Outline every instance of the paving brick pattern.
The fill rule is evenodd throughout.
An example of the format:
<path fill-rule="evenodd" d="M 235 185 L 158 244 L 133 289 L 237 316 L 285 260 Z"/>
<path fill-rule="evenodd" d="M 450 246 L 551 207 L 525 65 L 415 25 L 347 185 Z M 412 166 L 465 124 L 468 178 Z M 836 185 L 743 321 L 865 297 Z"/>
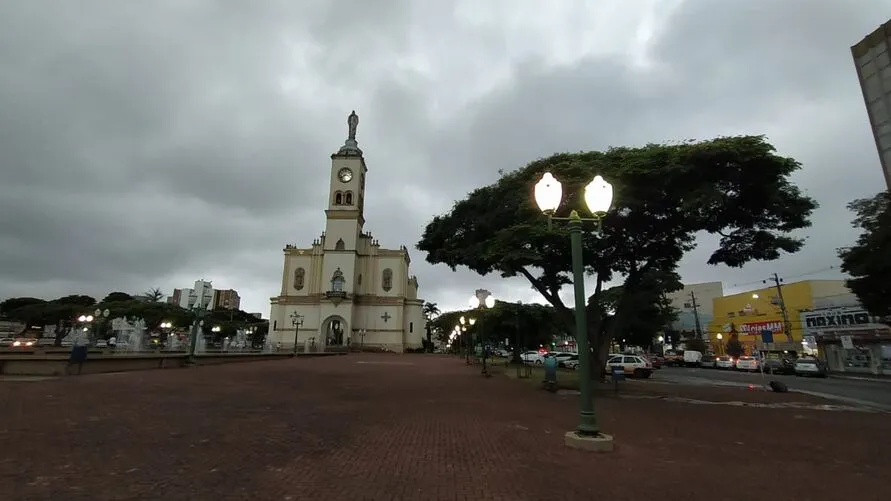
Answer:
<path fill-rule="evenodd" d="M 0 500 L 320 500 L 324 501 L 467 500 L 540 501 L 544 500 L 749 499 L 843 500 L 857 492 L 856 500 L 889 499 L 888 414 L 734 407 L 603 396 L 598 403 L 602 427 L 616 436 L 618 450 L 606 456 L 571 450 L 563 446 L 563 433 L 575 423 L 576 398 L 535 391 L 522 382 L 499 377 L 486 380 L 459 359 L 432 355 L 363 355 L 76 377 L 38 382 L 0 381 Z M 708 398 L 708 390 L 698 389 L 696 398 Z M 732 390 L 713 390 L 716 399 Z"/>

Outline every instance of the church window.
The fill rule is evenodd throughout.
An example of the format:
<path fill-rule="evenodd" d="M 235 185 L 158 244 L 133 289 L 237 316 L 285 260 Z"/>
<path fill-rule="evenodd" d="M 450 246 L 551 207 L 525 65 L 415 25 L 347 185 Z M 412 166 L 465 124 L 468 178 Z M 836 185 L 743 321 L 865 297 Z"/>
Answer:
<path fill-rule="evenodd" d="M 273 331 L 277 330 L 277 321 L 276 319 L 273 323 Z"/>
<path fill-rule="evenodd" d="M 412 333 L 413 331 L 413 322 L 410 322 L 409 327 L 409 332 Z"/>
<path fill-rule="evenodd" d="M 384 291 L 390 291 L 392 288 L 392 282 L 393 274 L 392 269 L 388 268 L 383 270 L 382 279 L 382 287 Z"/>
<path fill-rule="evenodd" d="M 304 288 L 305 278 L 305 269 L 301 267 L 294 271 L 294 288 L 297 290 L 301 290 Z"/>
<path fill-rule="evenodd" d="M 335 250 L 345 250 L 345 244 L 343 240 L 339 238 L 335 245 Z"/>
<path fill-rule="evenodd" d="M 358 275 L 357 284 L 360 285 L 362 284 L 362 274 L 360 274 Z"/>
<path fill-rule="evenodd" d="M 334 202 L 335 205 L 342 205 L 343 201 L 343 197 L 342 193 L 338 191 L 338 192 L 335 193 Z"/>
<path fill-rule="evenodd" d="M 345 204 L 348 205 L 352 205 L 353 203 L 353 194 L 351 191 L 347 191 L 345 195 Z"/>
<path fill-rule="evenodd" d="M 331 283 L 331 292 L 343 292 L 343 288 L 345 280 L 342 271 L 338 267 L 332 276 Z"/>

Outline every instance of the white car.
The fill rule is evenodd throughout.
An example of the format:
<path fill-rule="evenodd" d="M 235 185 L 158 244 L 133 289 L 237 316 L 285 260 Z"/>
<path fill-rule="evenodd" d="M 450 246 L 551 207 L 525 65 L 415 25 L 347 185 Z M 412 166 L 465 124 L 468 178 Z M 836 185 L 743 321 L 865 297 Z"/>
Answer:
<path fill-rule="evenodd" d="M 521 358 L 524 363 L 531 364 L 543 364 L 544 354 L 537 351 L 528 351 L 521 354 Z"/>
<path fill-rule="evenodd" d="M 736 362 L 736 369 L 744 371 L 756 371 L 760 370 L 760 362 L 758 358 L 750 356 L 740 356 Z"/>
<path fill-rule="evenodd" d="M 716 359 L 716 368 L 721 369 L 732 369 L 735 365 L 735 361 L 732 357 L 727 355 L 723 355 Z"/>
<path fill-rule="evenodd" d="M 552 356 L 556 358 L 558 365 L 562 362 L 564 362 L 571 359 L 575 356 L 577 356 L 577 354 L 569 352 L 553 352 L 548 354 L 548 356 Z"/>
<path fill-rule="evenodd" d="M 606 365 L 606 370 L 611 373 L 613 367 L 621 367 L 625 375 L 630 375 L 636 378 L 647 378 L 652 374 L 653 368 L 651 363 L 643 357 L 632 355 L 617 355 L 608 359 Z"/>

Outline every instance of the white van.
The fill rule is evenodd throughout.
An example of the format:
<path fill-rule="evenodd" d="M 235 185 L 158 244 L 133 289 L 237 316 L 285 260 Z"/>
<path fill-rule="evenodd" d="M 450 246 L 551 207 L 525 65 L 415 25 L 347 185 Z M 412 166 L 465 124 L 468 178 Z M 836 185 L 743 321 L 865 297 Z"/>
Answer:
<path fill-rule="evenodd" d="M 701 352 L 692 350 L 684 350 L 684 365 L 687 367 L 700 367 L 703 356 Z"/>

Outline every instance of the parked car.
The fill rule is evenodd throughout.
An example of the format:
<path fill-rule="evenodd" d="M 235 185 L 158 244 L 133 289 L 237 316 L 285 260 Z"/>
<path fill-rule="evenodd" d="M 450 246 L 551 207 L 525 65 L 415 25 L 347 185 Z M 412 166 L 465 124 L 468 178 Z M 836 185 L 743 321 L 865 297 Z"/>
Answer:
<path fill-rule="evenodd" d="M 10 337 L 6 337 L 4 338 L 0 338 L 0 347 L 11 347 L 15 340 L 15 339 Z"/>
<path fill-rule="evenodd" d="M 757 357 L 750 356 L 740 356 L 736 362 L 735 368 L 738 370 L 754 372 L 760 370 L 760 363 Z"/>
<path fill-rule="evenodd" d="M 653 371 L 652 364 L 643 357 L 634 355 L 620 355 L 611 357 L 607 360 L 606 367 L 607 372 L 611 372 L 613 367 L 622 367 L 624 374 L 637 378 L 649 378 Z"/>
<path fill-rule="evenodd" d="M 650 355 L 648 358 L 651 363 L 653 367 L 653 369 L 660 369 L 664 363 L 664 358 L 658 355 Z"/>
<path fill-rule="evenodd" d="M 577 357 L 577 354 L 569 352 L 552 352 L 547 355 L 552 356 L 557 360 L 558 367 L 561 362 L 568 360 L 574 356 Z"/>
<path fill-rule="evenodd" d="M 763 367 L 764 372 L 771 374 L 794 374 L 795 370 L 794 363 L 790 360 L 786 358 L 772 358 L 764 360 Z"/>
<path fill-rule="evenodd" d="M 800 358 L 794 362 L 793 369 L 796 376 L 815 376 L 824 378 L 828 376 L 828 369 L 825 363 L 819 359 L 808 357 Z"/>
<path fill-rule="evenodd" d="M 705 368 L 716 368 L 716 357 L 712 355 L 703 355 L 700 361 L 700 367 Z"/>
<path fill-rule="evenodd" d="M 685 350 L 683 354 L 683 360 L 684 366 L 689 367 L 700 367 L 703 356 L 701 352 L 693 350 Z"/>
<path fill-rule="evenodd" d="M 664 365 L 669 366 L 679 366 L 683 364 L 683 352 L 670 350 L 665 352 L 664 357 Z"/>
<path fill-rule="evenodd" d="M 521 359 L 527 364 L 543 364 L 544 356 L 547 355 L 537 351 L 528 351 L 521 354 Z"/>
<path fill-rule="evenodd" d="M 717 369 L 733 369 L 735 366 L 735 361 L 732 356 L 725 355 L 717 357 L 715 365 Z"/>

